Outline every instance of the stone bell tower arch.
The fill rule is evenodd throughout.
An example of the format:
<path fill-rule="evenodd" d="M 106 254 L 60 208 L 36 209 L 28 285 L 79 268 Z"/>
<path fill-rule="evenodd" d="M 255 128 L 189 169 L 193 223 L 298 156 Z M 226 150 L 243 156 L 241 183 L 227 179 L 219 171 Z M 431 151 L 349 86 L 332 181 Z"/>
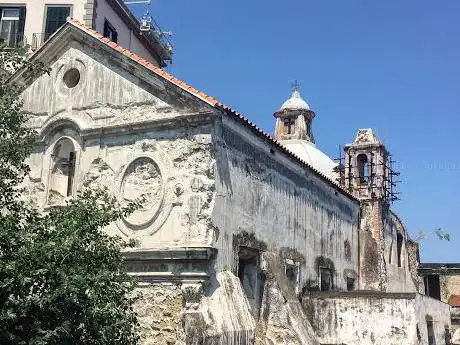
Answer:
<path fill-rule="evenodd" d="M 386 291 L 388 282 L 387 261 L 385 255 L 385 225 L 390 215 L 390 203 L 396 199 L 393 189 L 394 183 L 392 178 L 395 174 L 391 168 L 391 160 L 390 155 L 382 142 L 377 139 L 375 132 L 371 129 L 359 129 L 355 139 L 353 143 L 345 146 L 345 160 L 341 167 L 342 181 L 343 187 L 360 200 L 361 206 L 360 229 L 360 289 Z"/>

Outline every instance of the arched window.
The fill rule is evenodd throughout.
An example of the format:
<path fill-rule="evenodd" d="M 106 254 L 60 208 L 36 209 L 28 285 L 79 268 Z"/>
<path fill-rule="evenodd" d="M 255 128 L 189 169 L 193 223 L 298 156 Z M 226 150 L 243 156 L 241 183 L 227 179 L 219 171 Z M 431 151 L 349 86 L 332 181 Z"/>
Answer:
<path fill-rule="evenodd" d="M 67 138 L 63 138 L 56 143 L 51 157 L 52 161 L 51 166 L 51 173 L 49 185 L 48 202 L 50 205 L 62 203 L 66 197 L 72 195 L 72 190 L 75 171 L 75 148 L 73 142 Z"/>
<path fill-rule="evenodd" d="M 402 254 L 403 236 L 399 233 L 397 233 L 397 255 L 398 267 L 402 267 Z"/>
<path fill-rule="evenodd" d="M 284 133 L 287 134 L 294 134 L 295 132 L 295 123 L 296 119 L 291 117 L 289 118 L 285 118 L 284 121 Z"/>
<path fill-rule="evenodd" d="M 368 182 L 369 174 L 368 168 L 369 164 L 368 163 L 368 159 L 366 154 L 359 154 L 357 157 L 357 162 L 358 172 L 359 182 L 362 183 L 366 183 Z"/>

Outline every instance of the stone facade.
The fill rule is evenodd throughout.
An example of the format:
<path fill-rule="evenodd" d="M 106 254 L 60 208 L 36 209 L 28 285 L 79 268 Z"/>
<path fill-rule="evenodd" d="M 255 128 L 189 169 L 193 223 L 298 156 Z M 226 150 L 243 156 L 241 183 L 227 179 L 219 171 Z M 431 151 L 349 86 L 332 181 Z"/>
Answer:
<path fill-rule="evenodd" d="M 414 294 L 395 303 L 384 291 L 415 292 L 415 287 L 407 233 L 398 217 L 378 201 L 365 203 L 331 179 L 307 164 L 253 126 L 241 116 L 144 61 L 99 40 L 94 34 L 69 22 L 33 57 L 52 67 L 49 75 L 32 75 L 26 70 L 19 70 L 12 80 L 23 85 L 24 108 L 30 119 L 30 125 L 37 130 L 39 141 L 29 160 L 31 172 L 24 186 L 30 199 L 43 209 L 61 204 L 85 188 L 104 188 L 122 203 L 141 199 L 143 204 L 135 212 L 105 229 L 111 234 L 136 239 L 139 247 L 127 253 L 125 269 L 142 280 L 144 284 L 135 292 L 139 297 L 137 308 L 140 319 L 143 344 L 209 345 L 214 344 L 257 345 L 306 344 L 319 345 L 325 339 L 356 344 L 367 337 L 349 338 L 350 328 L 343 339 L 332 335 L 340 329 L 315 329 L 320 316 L 318 305 L 305 302 L 307 297 L 320 291 L 346 294 L 350 291 L 370 288 L 383 291 L 378 305 L 362 299 L 350 298 L 345 302 L 374 315 L 381 309 L 388 319 L 387 327 L 377 334 L 378 324 L 367 323 L 355 313 L 347 314 L 346 328 L 360 325 L 367 334 L 383 338 L 397 324 L 407 332 L 397 334 L 401 343 L 412 344 L 422 297 Z M 432 318 L 450 326 L 444 318 L 445 306 L 434 303 L 429 312 Z M 402 238 L 397 255 L 394 245 L 399 233 Z M 333 295 L 325 304 L 335 303 Z"/>

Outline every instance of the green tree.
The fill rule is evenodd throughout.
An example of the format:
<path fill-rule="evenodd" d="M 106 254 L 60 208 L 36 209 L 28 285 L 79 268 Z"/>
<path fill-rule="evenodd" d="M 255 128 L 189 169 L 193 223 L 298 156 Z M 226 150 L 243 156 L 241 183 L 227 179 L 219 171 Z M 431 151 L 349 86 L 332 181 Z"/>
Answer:
<path fill-rule="evenodd" d="M 119 238 L 108 236 L 102 229 L 109 224 L 132 211 L 136 205 L 132 204 L 122 208 L 116 200 L 103 191 L 85 190 L 64 206 L 54 208 L 45 213 L 41 212 L 21 198 L 21 184 L 29 169 L 25 162 L 35 142 L 35 133 L 26 126 L 27 119 L 22 110 L 22 104 L 19 97 L 20 89 L 8 82 L 9 72 L 23 65 L 33 73 L 46 73 L 42 66 L 34 65 L 24 59 L 24 52 L 5 50 L 0 48 L 0 103 L 0 345 L 14 344 L 41 345 L 65 344 L 94 345 L 133 345 L 138 343 L 136 314 L 133 310 L 133 298 L 129 296 L 136 283 L 122 271 L 123 257 L 122 250 L 134 243 L 126 243 Z"/>

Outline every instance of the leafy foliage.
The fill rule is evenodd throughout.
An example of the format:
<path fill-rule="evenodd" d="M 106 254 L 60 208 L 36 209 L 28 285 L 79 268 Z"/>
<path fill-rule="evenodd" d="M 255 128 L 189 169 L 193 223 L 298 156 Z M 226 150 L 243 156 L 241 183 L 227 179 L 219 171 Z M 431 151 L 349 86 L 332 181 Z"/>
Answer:
<path fill-rule="evenodd" d="M 22 110 L 22 104 L 19 98 L 19 88 L 8 82 L 9 75 L 8 70 L 13 70 L 22 65 L 36 73 L 47 72 L 40 66 L 31 64 L 17 51 L 2 52 L 0 48 L 0 66 L 5 67 L 0 73 L 0 344 L 49 345 L 53 344 L 106 345 L 133 345 L 138 343 L 136 314 L 133 310 L 133 299 L 129 294 L 136 285 L 122 270 L 123 258 L 122 250 L 134 243 L 126 243 L 119 238 L 107 235 L 102 229 L 110 223 L 131 212 L 137 206 L 133 203 L 123 208 L 103 191 L 85 190 L 64 206 L 52 208 L 45 214 L 21 199 L 21 184 L 29 169 L 25 162 L 31 151 L 35 139 L 34 132 L 26 126 L 27 119 Z"/>

